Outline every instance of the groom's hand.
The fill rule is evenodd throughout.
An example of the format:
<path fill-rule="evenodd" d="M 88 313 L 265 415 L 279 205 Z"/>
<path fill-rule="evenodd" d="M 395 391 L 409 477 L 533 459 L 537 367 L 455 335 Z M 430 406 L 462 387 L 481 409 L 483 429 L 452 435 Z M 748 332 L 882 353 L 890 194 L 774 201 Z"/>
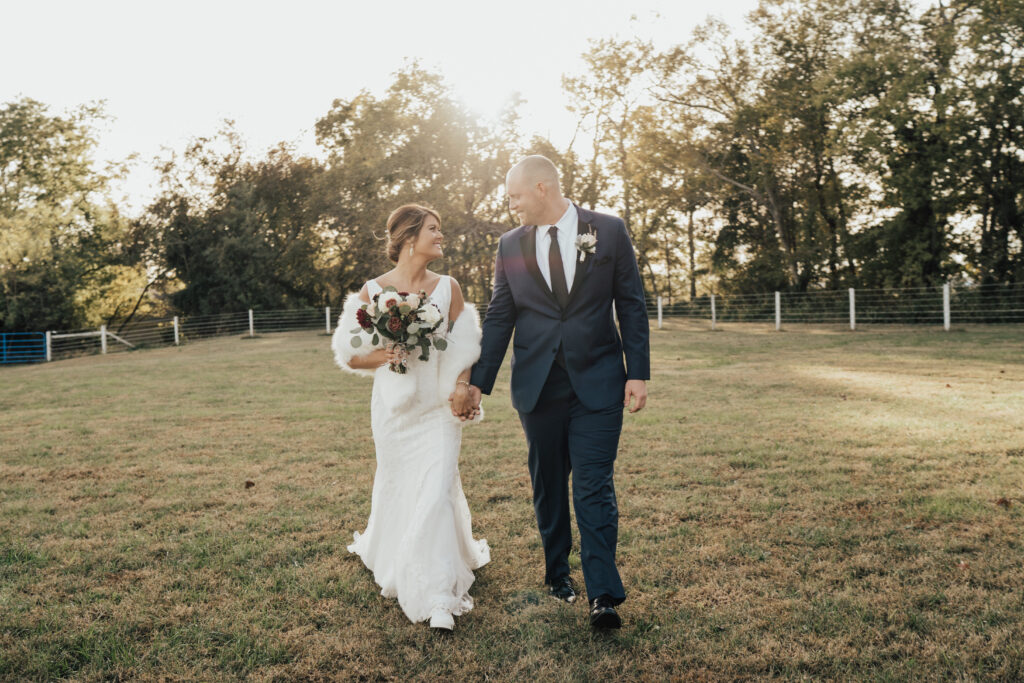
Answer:
<path fill-rule="evenodd" d="M 480 390 L 476 387 L 459 384 L 456 389 L 449 397 L 452 414 L 464 421 L 473 419 L 479 411 L 481 394 Z"/>
<path fill-rule="evenodd" d="M 623 406 L 628 407 L 630 413 L 635 413 L 644 408 L 647 398 L 646 382 L 643 380 L 628 380 L 625 385 L 625 393 Z M 635 397 L 636 401 L 635 406 L 630 405 Z"/>
<path fill-rule="evenodd" d="M 470 384 L 467 390 L 463 392 L 462 401 L 457 409 L 454 401 L 452 407 L 452 414 L 464 421 L 471 420 L 475 418 L 479 412 L 482 394 L 479 388 Z"/>
<path fill-rule="evenodd" d="M 470 411 L 471 407 L 468 391 L 466 385 L 458 384 L 455 390 L 448 398 L 453 416 L 458 417 L 464 421 L 467 415 Z"/>
<path fill-rule="evenodd" d="M 469 399 L 469 403 L 474 415 L 479 412 L 482 398 L 482 393 L 480 389 L 473 385 L 469 385 L 468 389 Z"/>

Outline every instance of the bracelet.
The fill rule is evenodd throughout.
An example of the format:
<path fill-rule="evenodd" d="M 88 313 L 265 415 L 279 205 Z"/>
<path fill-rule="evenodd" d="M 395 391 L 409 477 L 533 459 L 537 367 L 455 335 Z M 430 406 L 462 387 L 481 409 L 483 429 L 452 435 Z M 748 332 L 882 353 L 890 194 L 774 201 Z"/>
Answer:
<path fill-rule="evenodd" d="M 464 380 L 458 380 L 456 384 L 459 385 L 459 384 L 463 384 L 467 386 L 467 389 L 470 385 L 470 383 L 468 381 Z"/>

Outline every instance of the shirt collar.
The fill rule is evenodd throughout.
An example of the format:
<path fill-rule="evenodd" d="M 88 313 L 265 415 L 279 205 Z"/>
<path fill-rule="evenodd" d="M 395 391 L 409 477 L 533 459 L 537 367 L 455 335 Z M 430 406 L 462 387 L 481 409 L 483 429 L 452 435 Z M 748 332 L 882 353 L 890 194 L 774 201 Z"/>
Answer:
<path fill-rule="evenodd" d="M 555 225 L 558 227 L 560 236 L 564 237 L 577 232 L 578 216 L 575 206 L 570 199 L 567 209 L 559 219 Z M 545 236 L 549 235 L 550 224 L 542 226 L 541 234 Z"/>

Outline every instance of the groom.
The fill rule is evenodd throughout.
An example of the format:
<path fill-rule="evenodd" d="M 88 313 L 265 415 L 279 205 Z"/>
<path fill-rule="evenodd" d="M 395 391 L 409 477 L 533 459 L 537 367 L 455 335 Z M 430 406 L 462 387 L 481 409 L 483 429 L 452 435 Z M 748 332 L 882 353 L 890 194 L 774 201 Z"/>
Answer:
<path fill-rule="evenodd" d="M 615 609 L 626 597 L 615 562 L 618 511 L 612 477 L 625 406 L 635 413 L 645 406 L 649 373 L 649 328 L 643 289 L 632 245 L 622 219 L 582 209 L 563 197 L 555 164 L 543 156 L 528 156 L 513 167 L 505 178 L 509 205 L 523 225 L 501 236 L 495 263 L 493 293 L 483 326 L 482 353 L 470 376 L 469 405 L 478 407 L 481 393 L 490 394 L 514 332 L 511 386 L 512 404 L 519 413 L 529 447 L 528 464 L 533 486 L 534 507 L 545 553 L 545 582 L 553 596 L 571 604 L 576 599 L 576 586 L 570 576 L 568 558 L 571 545 L 568 478 L 573 473 L 573 500 L 581 541 L 581 562 L 590 608 L 590 622 L 594 628 L 620 628 L 621 620 Z M 612 314 L 613 303 L 620 327 L 617 331 Z"/>

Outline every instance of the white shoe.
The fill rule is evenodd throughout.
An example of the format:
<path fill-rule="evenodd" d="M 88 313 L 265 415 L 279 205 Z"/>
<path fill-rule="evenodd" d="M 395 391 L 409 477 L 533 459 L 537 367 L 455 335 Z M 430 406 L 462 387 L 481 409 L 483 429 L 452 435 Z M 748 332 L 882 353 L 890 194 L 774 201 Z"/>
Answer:
<path fill-rule="evenodd" d="M 439 629 L 452 631 L 454 627 L 454 619 L 450 612 L 441 608 L 435 608 L 431 613 L 429 626 L 433 629 Z"/>

